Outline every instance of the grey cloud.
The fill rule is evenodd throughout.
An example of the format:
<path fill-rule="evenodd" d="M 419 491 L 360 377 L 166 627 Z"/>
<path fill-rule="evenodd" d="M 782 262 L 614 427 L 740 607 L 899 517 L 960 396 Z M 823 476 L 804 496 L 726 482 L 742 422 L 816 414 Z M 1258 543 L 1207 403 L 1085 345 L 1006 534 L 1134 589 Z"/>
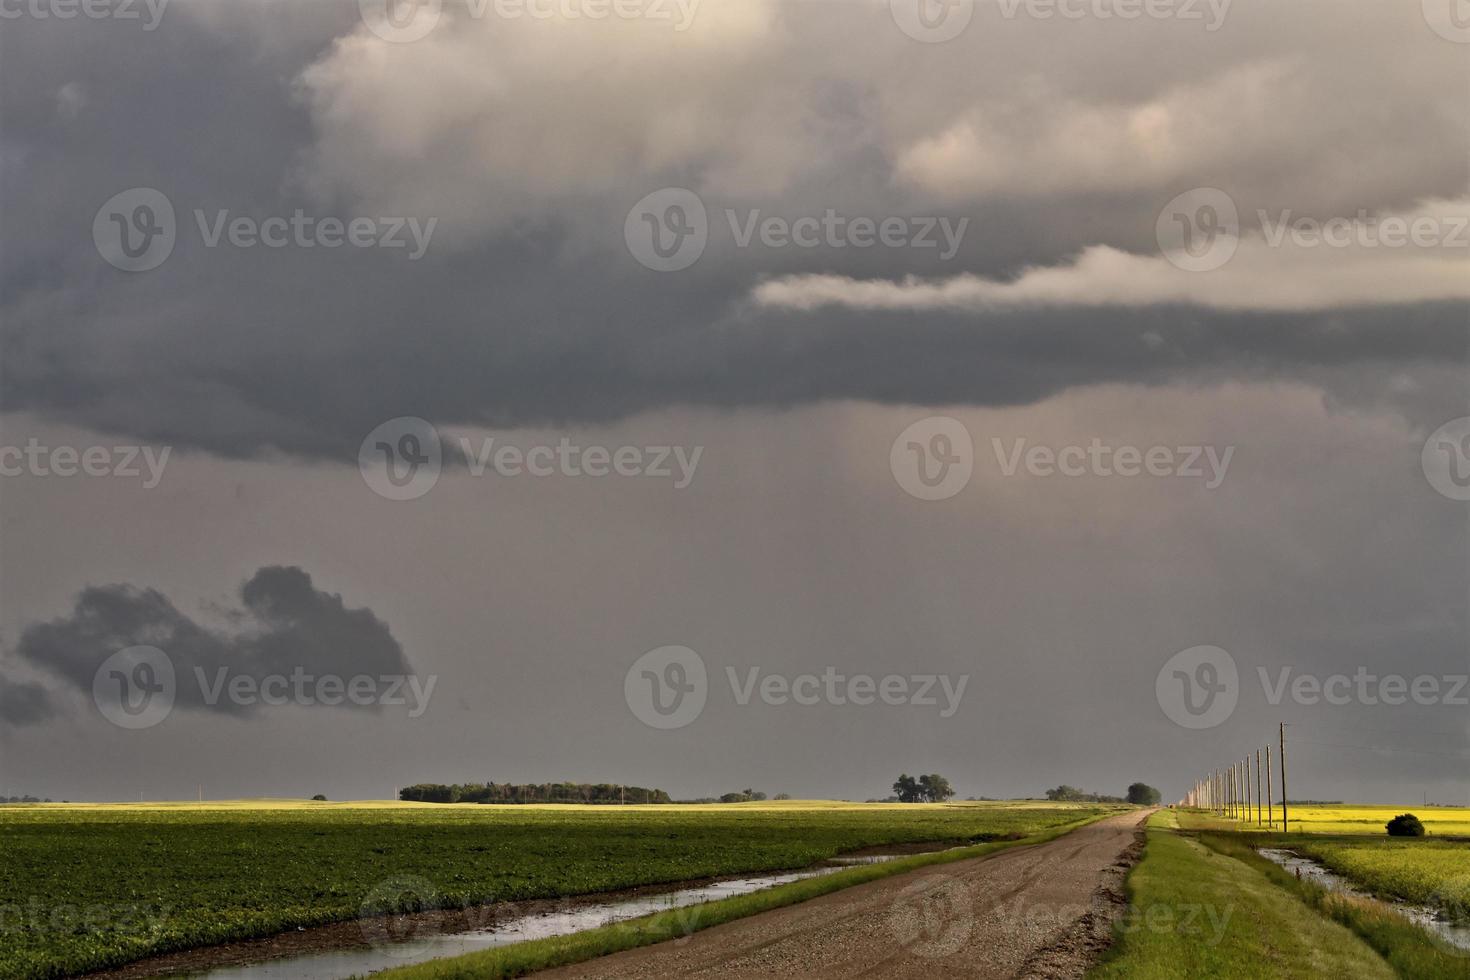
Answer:
<path fill-rule="evenodd" d="M 240 606 L 216 610 L 223 626 L 204 625 L 184 614 L 160 591 L 125 585 L 95 586 L 82 590 L 68 616 L 28 626 L 20 636 L 16 653 L 31 666 L 48 672 L 75 689 L 90 693 L 97 668 L 113 653 L 132 646 L 154 646 L 167 653 L 179 678 L 177 706 L 245 715 L 253 707 L 222 698 L 208 705 L 200 684 L 193 683 L 197 670 L 212 682 L 221 670 L 258 679 L 270 675 L 290 675 L 298 669 L 317 676 L 404 675 L 412 669 L 391 629 L 368 608 L 347 608 L 341 596 L 316 589 L 309 574 L 299 568 L 274 566 L 259 569 L 240 589 Z"/>
<path fill-rule="evenodd" d="M 19 680 L 0 672 L 0 725 L 24 726 L 44 722 L 54 715 L 55 709 L 47 689 L 39 683 Z"/>

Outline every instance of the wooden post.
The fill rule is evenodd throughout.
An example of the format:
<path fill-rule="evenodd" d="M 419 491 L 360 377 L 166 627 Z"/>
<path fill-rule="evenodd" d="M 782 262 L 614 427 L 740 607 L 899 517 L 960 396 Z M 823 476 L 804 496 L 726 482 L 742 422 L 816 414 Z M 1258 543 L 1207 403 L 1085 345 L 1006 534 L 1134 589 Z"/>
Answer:
<path fill-rule="evenodd" d="M 1260 752 L 1258 748 L 1255 752 L 1256 798 L 1256 822 L 1258 827 L 1263 826 L 1261 784 L 1262 776 L 1261 771 Z"/>
<path fill-rule="evenodd" d="M 1282 805 L 1283 813 L 1283 832 L 1289 832 L 1287 778 L 1286 751 L 1284 735 L 1285 723 L 1280 723 L 1279 733 Z"/>
<path fill-rule="evenodd" d="M 1274 815 L 1272 785 L 1271 749 L 1268 743 L 1266 747 L 1265 760 L 1266 766 L 1265 777 L 1267 812 L 1267 821 L 1268 829 L 1274 830 Z"/>

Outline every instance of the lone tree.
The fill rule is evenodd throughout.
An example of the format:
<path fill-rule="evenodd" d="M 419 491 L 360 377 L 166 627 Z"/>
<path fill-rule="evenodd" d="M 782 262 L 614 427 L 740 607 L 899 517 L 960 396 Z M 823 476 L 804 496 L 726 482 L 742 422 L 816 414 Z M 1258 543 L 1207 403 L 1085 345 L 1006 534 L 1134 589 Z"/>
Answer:
<path fill-rule="evenodd" d="M 1426 830 L 1419 818 L 1412 814 L 1408 813 L 1396 816 L 1386 824 L 1386 829 L 1389 836 L 1400 837 L 1422 837 L 1426 835 Z"/>
<path fill-rule="evenodd" d="M 1160 790 L 1140 782 L 1129 785 L 1127 793 L 1127 802 L 1131 804 L 1146 806 L 1158 805 L 1161 800 Z"/>

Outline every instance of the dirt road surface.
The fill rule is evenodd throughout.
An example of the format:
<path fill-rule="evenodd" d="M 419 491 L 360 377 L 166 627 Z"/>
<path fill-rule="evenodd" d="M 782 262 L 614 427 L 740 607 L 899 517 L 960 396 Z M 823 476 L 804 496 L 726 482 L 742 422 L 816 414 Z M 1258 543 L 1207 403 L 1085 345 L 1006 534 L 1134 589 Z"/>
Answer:
<path fill-rule="evenodd" d="M 688 937 L 538 974 L 539 978 L 616 980 L 686 978 L 1051 978 L 1080 977 L 1110 943 L 1113 921 L 1124 912 L 1122 880 L 1142 849 L 1143 812 L 1131 812 L 1102 820 L 1045 844 L 1013 848 L 990 857 L 935 866 L 863 884 L 787 908 L 774 910 L 695 933 Z"/>

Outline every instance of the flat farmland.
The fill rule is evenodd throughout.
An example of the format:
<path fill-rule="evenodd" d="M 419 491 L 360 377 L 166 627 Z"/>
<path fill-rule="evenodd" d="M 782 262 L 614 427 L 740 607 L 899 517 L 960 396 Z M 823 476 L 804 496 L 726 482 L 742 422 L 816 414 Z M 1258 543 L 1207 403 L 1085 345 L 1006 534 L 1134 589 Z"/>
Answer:
<path fill-rule="evenodd" d="M 121 964 L 152 955 L 356 918 L 382 884 L 407 875 L 428 882 L 442 907 L 587 894 L 637 886 L 808 866 L 844 852 L 875 846 L 939 841 L 961 843 L 1023 837 L 1095 816 L 1108 808 L 1046 804 L 883 805 L 799 801 L 757 804 L 632 807 L 254 803 L 7 807 L 0 810 L 0 924 L 6 938 L 0 953 L 0 976 L 55 977 Z"/>

